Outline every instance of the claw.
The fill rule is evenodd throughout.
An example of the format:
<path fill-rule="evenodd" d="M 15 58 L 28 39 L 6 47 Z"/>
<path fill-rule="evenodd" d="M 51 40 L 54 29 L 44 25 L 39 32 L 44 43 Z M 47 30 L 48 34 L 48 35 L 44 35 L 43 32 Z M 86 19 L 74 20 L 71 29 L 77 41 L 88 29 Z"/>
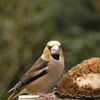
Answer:
<path fill-rule="evenodd" d="M 56 98 L 56 97 L 53 92 L 48 94 L 44 93 L 39 93 L 40 98 L 44 98 L 42 99 L 44 100 L 47 99 L 45 100 L 52 99 Z"/>

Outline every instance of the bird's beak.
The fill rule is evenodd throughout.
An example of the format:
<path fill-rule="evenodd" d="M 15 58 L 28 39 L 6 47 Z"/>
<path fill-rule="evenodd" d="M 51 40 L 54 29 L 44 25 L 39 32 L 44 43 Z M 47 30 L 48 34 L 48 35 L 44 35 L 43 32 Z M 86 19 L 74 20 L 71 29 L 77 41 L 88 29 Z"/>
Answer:
<path fill-rule="evenodd" d="M 59 54 L 60 50 L 59 51 L 59 46 L 58 45 L 54 45 L 51 49 L 51 54 Z"/>

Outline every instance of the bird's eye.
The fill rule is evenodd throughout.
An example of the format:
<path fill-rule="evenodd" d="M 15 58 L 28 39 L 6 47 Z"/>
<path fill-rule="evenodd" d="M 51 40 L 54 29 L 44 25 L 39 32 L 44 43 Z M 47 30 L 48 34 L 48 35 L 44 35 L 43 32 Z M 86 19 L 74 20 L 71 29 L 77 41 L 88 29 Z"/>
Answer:
<path fill-rule="evenodd" d="M 61 45 L 58 47 L 61 48 Z"/>
<path fill-rule="evenodd" d="M 52 47 L 50 46 L 48 46 L 48 48 L 50 51 Z"/>

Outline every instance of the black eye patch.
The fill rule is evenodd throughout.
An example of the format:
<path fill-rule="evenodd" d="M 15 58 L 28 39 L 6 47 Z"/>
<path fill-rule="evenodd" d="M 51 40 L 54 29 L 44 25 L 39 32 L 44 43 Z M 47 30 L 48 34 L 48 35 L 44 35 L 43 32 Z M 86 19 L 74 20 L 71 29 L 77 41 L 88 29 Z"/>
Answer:
<path fill-rule="evenodd" d="M 58 54 L 52 54 L 52 57 L 57 60 L 59 60 L 60 55 Z"/>

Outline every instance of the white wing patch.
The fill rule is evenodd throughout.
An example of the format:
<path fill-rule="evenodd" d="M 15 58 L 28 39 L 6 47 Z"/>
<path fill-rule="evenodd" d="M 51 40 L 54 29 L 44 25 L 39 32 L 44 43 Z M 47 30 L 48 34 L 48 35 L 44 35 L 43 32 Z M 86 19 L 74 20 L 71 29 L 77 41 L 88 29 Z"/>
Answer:
<path fill-rule="evenodd" d="M 41 73 L 45 70 L 47 71 L 48 70 L 48 66 L 44 68 L 37 71 L 35 75 L 37 75 Z"/>

